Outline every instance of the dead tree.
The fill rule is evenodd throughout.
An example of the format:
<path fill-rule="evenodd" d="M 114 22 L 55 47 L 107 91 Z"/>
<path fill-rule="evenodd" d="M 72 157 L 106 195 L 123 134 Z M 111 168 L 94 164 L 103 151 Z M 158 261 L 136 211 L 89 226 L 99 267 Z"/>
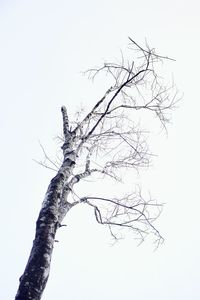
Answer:
<path fill-rule="evenodd" d="M 80 203 L 84 203 L 92 208 L 97 222 L 108 227 L 113 238 L 118 240 L 118 229 L 127 229 L 143 240 L 148 233 L 154 234 L 157 243 L 162 242 L 162 237 L 155 227 L 154 222 L 160 214 L 161 206 L 150 199 L 144 199 L 140 190 L 136 192 L 126 192 L 125 196 L 97 195 L 92 191 L 87 195 L 72 197 L 75 193 L 74 188 L 77 184 L 87 177 L 98 174 L 104 178 L 109 177 L 115 180 L 121 180 L 120 173 L 124 170 L 138 169 L 149 165 L 151 157 L 146 138 L 146 134 L 136 123 L 138 113 L 145 111 L 158 119 L 164 127 L 169 120 L 168 114 L 175 104 L 176 98 L 171 87 L 166 87 L 156 71 L 157 64 L 168 58 L 157 55 L 154 49 L 150 49 L 147 45 L 143 48 L 130 38 L 133 58 L 127 60 L 122 56 L 120 63 L 105 63 L 102 67 L 87 71 L 88 76 L 94 78 L 104 71 L 109 77 L 108 81 L 112 80 L 112 84 L 106 91 L 102 97 L 84 117 L 80 113 L 75 120 L 69 120 L 66 107 L 62 106 L 63 127 L 62 162 L 55 175 L 50 182 L 37 220 L 35 237 L 29 258 L 24 272 L 20 279 L 19 287 L 15 300 L 22 300 L 28 299 L 39 300 L 45 288 L 49 275 L 52 254 L 56 232 L 62 225 L 63 220 L 69 210 Z"/>

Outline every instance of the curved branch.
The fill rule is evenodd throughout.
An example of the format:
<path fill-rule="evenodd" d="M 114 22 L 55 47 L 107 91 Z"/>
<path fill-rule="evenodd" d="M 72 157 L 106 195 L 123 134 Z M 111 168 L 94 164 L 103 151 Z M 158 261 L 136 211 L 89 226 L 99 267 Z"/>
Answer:
<path fill-rule="evenodd" d="M 116 226 L 124 228 L 128 228 L 139 233 L 143 237 L 151 231 L 156 237 L 159 244 L 164 240 L 160 233 L 152 223 L 157 219 L 161 212 L 162 206 L 161 204 L 154 203 L 150 203 L 151 200 L 146 202 L 142 198 L 141 194 L 138 195 L 132 194 L 128 196 L 121 199 L 115 199 L 115 200 L 103 197 L 89 196 L 84 197 L 80 199 L 80 201 L 86 203 L 94 208 L 95 217 L 98 223 L 103 225 Z M 99 205 L 102 201 L 104 203 L 102 211 Z M 126 202 L 132 202 L 131 205 L 127 205 Z M 147 210 L 151 208 L 154 210 L 151 213 L 149 210 Z M 154 214 L 151 218 L 150 213 Z M 155 213 L 155 209 L 157 210 L 156 215 Z M 96 201 L 94 203 L 90 201 Z M 112 233 L 113 236 L 113 230 Z"/>

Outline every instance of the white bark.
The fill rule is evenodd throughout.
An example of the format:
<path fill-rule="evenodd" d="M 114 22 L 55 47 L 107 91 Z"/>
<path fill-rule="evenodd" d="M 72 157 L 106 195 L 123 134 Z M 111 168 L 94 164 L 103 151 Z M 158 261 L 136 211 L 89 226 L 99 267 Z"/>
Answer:
<path fill-rule="evenodd" d="M 68 126 L 66 110 L 62 108 L 63 116 L 63 124 L 65 139 L 63 146 L 62 145 L 64 160 L 56 176 L 51 181 L 45 196 L 39 216 L 36 223 L 36 232 L 35 237 L 27 265 L 23 274 L 20 278 L 20 282 L 18 291 L 15 300 L 40 300 L 49 276 L 51 260 L 55 238 L 56 232 L 60 225 L 60 222 L 63 217 L 72 206 L 67 201 L 67 194 L 64 195 L 65 201 L 62 205 L 62 210 L 61 207 L 61 202 L 63 199 L 63 192 L 65 183 L 71 175 L 76 161 L 76 154 L 74 150 L 74 136 L 68 130 Z M 58 217 L 61 213 L 62 217 Z"/>

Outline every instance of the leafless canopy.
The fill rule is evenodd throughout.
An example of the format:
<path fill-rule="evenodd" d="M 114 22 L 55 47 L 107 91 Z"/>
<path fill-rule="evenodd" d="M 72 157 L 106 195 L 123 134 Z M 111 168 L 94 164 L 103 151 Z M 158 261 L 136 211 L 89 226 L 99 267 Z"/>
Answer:
<path fill-rule="evenodd" d="M 65 181 L 62 200 L 60 204 L 60 211 L 59 222 L 61 223 L 67 211 L 66 207 L 73 206 L 83 202 L 93 208 L 96 221 L 108 227 L 114 239 L 118 239 L 124 229 L 132 231 L 142 242 L 148 233 L 152 233 L 155 237 L 155 241 L 159 244 L 163 239 L 153 224 L 161 212 L 162 206 L 150 198 L 145 200 L 139 188 L 121 197 L 112 196 L 110 190 L 108 195 L 96 195 L 94 191 L 89 191 L 88 195 L 78 195 L 75 191 L 75 185 L 87 177 L 100 175 L 101 179 L 108 177 L 120 182 L 122 172 L 133 169 L 139 171 L 140 168 L 147 167 L 152 156 L 147 143 L 147 133 L 136 122 L 137 116 L 141 111 L 154 117 L 154 115 L 165 129 L 169 119 L 169 114 L 177 99 L 173 86 L 167 87 L 163 84 L 163 79 L 159 77 L 156 70 L 163 61 L 171 59 L 156 54 L 155 50 L 147 46 L 143 48 L 130 38 L 130 46 L 132 50 L 132 58 L 127 61 L 122 54 L 120 63 L 106 63 L 99 68 L 91 69 L 86 72 L 89 78 L 95 79 L 99 74 L 105 73 L 109 82 L 112 82 L 111 86 L 107 89 L 102 97 L 84 117 L 82 112 L 77 113 L 75 119 L 69 122 L 66 108 L 62 107 L 64 131 L 62 140 L 66 141 L 70 137 L 73 142 L 73 150 L 76 156 L 73 174 Z M 55 163 L 50 167 L 55 168 Z M 44 151 L 47 161 L 48 157 Z M 75 197 L 68 197 L 70 195 Z"/>

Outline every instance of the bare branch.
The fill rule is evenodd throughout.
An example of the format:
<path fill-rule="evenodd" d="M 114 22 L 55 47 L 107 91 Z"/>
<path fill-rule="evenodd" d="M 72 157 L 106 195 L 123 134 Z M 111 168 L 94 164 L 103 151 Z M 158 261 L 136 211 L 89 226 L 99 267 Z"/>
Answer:
<path fill-rule="evenodd" d="M 43 167 L 44 167 L 53 171 L 57 172 L 58 169 L 53 168 L 48 165 L 45 163 L 41 161 L 36 161 L 38 160 L 33 159 L 33 161 L 42 166 Z"/>
<path fill-rule="evenodd" d="M 87 196 L 80 199 L 80 201 L 86 203 L 94 208 L 95 217 L 98 223 L 104 225 L 108 225 L 110 230 L 112 230 L 112 235 L 116 239 L 118 238 L 114 231 L 113 227 L 127 228 L 135 233 L 139 234 L 140 238 L 142 241 L 149 232 L 153 233 L 156 237 L 157 244 L 163 242 L 163 238 L 157 229 L 154 227 L 153 222 L 157 219 L 160 214 L 162 209 L 162 205 L 155 202 L 155 200 L 152 204 L 152 200 L 145 201 L 142 196 L 140 190 L 138 194 L 134 193 L 119 199 L 113 199 L 101 197 L 91 196 Z"/>
<path fill-rule="evenodd" d="M 88 114 L 77 126 L 74 130 L 74 132 L 77 132 L 84 124 L 88 122 L 93 115 L 96 110 L 104 101 L 108 95 L 110 93 L 111 93 L 113 88 L 111 88 L 113 87 L 109 88 L 101 99 L 97 102 L 93 108 Z"/>
<path fill-rule="evenodd" d="M 133 44 L 137 46 L 137 48 L 138 48 L 143 52 L 148 54 L 150 51 L 148 50 L 146 50 L 143 48 L 132 39 L 133 38 L 128 37 L 129 39 L 132 43 Z M 154 53 L 155 56 L 162 59 L 167 59 L 173 61 L 177 61 L 175 59 L 171 58 L 167 57 L 169 56 L 164 56 L 158 55 Z"/>
<path fill-rule="evenodd" d="M 46 168 L 57 172 L 59 168 L 59 164 L 58 164 L 50 158 L 48 154 L 46 152 L 42 144 L 39 141 L 39 144 L 42 150 L 44 157 L 44 161 L 40 161 L 33 159 L 35 162 L 42 166 Z"/>

